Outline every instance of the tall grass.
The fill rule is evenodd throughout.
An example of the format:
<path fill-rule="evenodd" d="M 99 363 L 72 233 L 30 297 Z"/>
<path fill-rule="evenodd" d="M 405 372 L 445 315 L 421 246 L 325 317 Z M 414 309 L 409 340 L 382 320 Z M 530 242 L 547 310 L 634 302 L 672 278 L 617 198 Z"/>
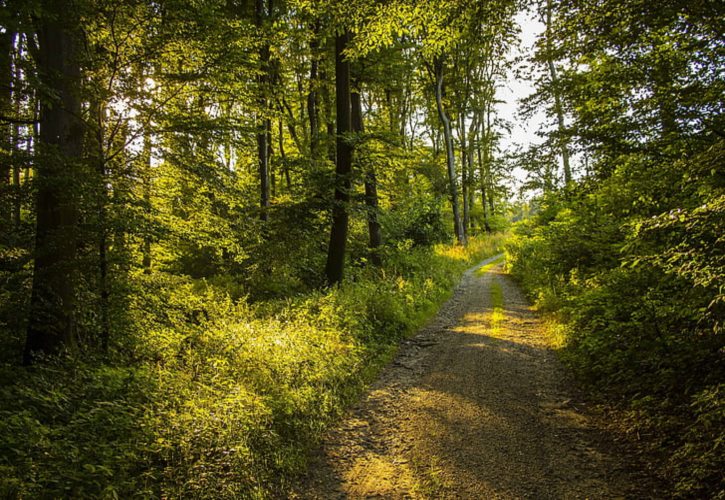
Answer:
<path fill-rule="evenodd" d="M 341 287 L 251 306 L 243 300 L 232 300 L 225 291 L 206 282 L 160 274 L 136 277 L 137 290 L 129 304 L 132 330 L 111 361 L 80 355 L 52 360 L 31 369 L 0 366 L 0 498 L 264 498 L 284 491 L 291 478 L 304 469 L 307 452 L 392 354 L 398 342 L 432 316 L 451 291 L 463 271 L 476 262 L 501 251 L 504 235 L 472 239 L 467 247 L 401 248 L 389 255 L 382 271 L 363 267 L 353 272 Z"/>

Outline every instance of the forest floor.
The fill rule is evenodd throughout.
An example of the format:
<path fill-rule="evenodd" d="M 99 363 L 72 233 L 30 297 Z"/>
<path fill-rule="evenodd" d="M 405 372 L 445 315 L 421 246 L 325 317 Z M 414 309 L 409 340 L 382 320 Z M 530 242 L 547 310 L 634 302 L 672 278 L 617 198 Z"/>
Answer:
<path fill-rule="evenodd" d="M 312 458 L 307 476 L 300 481 L 291 497 L 309 499 L 362 498 L 452 498 L 475 499 L 512 498 L 658 498 L 658 490 L 621 443 L 614 442 L 601 415 L 588 406 L 566 375 L 547 339 L 543 325 L 515 283 L 502 270 L 501 262 L 493 258 L 468 271 L 453 295 L 433 321 L 402 345 L 397 355 L 368 392 L 329 435 Z"/>

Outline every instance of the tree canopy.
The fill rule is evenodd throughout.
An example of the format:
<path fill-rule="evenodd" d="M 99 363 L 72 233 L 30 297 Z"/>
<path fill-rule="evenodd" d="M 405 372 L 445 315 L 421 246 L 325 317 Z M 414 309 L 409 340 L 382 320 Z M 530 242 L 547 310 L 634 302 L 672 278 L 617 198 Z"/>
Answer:
<path fill-rule="evenodd" d="M 717 423 L 722 421 L 723 211 L 723 9 L 716 1 L 543 0 L 527 9 L 545 26 L 528 61 L 536 92 L 523 99 L 523 119 L 543 109 L 550 121 L 540 131 L 544 141 L 516 152 L 502 150 L 510 117 L 499 116 L 499 90 L 516 68 L 510 54 L 521 33 L 517 18 L 528 7 L 512 0 L 202 0 L 0 0 L 0 422 L 0 497 L 242 497 L 281 494 L 287 480 L 303 466 L 305 453 L 401 338 L 431 315 L 468 263 L 499 250 L 511 220 L 529 214 L 507 247 L 512 272 L 567 329 L 570 363 L 580 376 L 649 417 L 672 416 L 656 436 L 681 436 L 671 446 L 678 493 L 703 496 L 720 488 Z M 524 201 L 512 199 L 513 167 L 527 171 Z"/>

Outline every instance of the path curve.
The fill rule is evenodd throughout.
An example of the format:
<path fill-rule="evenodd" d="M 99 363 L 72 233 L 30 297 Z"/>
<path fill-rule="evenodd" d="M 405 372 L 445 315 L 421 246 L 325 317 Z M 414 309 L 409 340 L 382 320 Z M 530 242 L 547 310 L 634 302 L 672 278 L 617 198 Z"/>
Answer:
<path fill-rule="evenodd" d="M 330 432 L 293 497 L 309 499 L 360 498 L 459 498 L 466 499 L 653 498 L 658 496 L 613 443 L 573 389 L 544 336 L 542 324 L 516 285 L 492 258 L 467 271 L 454 294 L 434 320 L 403 345 L 394 361 L 336 429 Z"/>

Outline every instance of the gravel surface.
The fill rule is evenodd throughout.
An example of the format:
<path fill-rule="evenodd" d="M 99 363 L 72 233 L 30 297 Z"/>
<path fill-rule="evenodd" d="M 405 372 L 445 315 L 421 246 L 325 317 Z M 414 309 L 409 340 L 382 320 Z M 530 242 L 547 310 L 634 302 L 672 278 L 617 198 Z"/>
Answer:
<path fill-rule="evenodd" d="M 396 358 L 337 428 L 331 431 L 311 462 L 309 475 L 301 480 L 289 497 L 310 499 L 361 498 L 446 498 L 479 499 L 510 498 L 658 498 L 648 479 L 611 440 L 598 416 L 589 410 L 572 387 L 543 334 L 543 326 L 516 285 L 502 271 L 500 263 L 482 274 L 477 268 L 494 260 L 489 259 L 466 273 L 451 300 L 444 305 L 437 317 L 414 337 L 404 342 Z"/>

